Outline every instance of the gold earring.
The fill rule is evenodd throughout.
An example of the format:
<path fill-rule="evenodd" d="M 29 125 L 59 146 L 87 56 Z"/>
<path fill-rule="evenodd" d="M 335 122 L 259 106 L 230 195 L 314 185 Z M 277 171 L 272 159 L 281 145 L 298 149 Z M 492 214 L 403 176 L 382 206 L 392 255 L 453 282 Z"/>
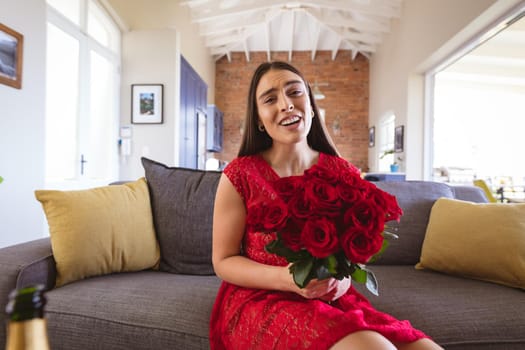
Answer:
<path fill-rule="evenodd" d="M 315 117 L 315 113 L 312 109 L 311 111 L 311 117 L 314 118 Z"/>
<path fill-rule="evenodd" d="M 258 129 L 260 132 L 264 132 L 265 130 L 264 125 L 260 124 L 258 125 Z"/>

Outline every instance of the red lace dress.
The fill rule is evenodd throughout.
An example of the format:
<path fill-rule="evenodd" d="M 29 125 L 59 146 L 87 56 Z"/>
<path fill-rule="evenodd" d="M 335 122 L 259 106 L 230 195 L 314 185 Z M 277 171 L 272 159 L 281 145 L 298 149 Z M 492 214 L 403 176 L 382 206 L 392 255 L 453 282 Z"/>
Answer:
<path fill-rule="evenodd" d="M 343 296 L 331 304 L 315 299 L 306 299 L 295 293 L 244 288 L 223 281 L 219 290 L 212 313 L 210 327 L 210 344 L 212 350 L 283 349 L 328 349 L 346 335 L 359 330 L 372 330 L 380 333 L 393 342 L 410 342 L 427 336 L 421 331 L 414 329 L 408 321 L 400 321 L 387 314 L 375 310 L 364 296 L 357 292 L 353 287 Z M 242 197 L 247 206 L 253 201 L 261 200 L 261 196 L 276 196 L 271 183 L 280 178 L 260 155 L 236 158 L 223 170 Z M 286 266 L 288 262 L 283 258 L 265 251 L 264 246 L 276 238 L 275 234 L 247 231 L 244 236 L 243 245 L 243 254 L 253 260 L 264 264 Z M 359 172 L 356 168 L 342 158 L 321 154 L 315 167 L 325 167 L 338 173 L 347 172 Z"/>

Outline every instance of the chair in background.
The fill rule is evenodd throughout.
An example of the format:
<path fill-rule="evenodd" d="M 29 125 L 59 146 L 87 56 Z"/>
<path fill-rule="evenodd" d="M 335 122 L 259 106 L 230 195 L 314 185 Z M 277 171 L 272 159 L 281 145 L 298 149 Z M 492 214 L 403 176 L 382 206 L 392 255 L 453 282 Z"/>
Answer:
<path fill-rule="evenodd" d="M 485 181 L 481 179 L 476 179 L 474 180 L 473 181 L 474 185 L 481 188 L 484 192 L 489 202 L 494 203 L 498 202 L 497 198 L 494 195 L 490 189 Z"/>

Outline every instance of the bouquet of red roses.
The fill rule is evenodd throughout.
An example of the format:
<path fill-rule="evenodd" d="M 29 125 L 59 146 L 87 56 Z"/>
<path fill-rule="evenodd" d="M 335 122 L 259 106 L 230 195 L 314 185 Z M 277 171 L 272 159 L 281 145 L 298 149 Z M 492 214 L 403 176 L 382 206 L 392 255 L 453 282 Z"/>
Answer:
<path fill-rule="evenodd" d="M 261 232 L 277 232 L 277 238 L 266 246 L 267 251 L 286 258 L 290 264 L 290 270 L 297 285 L 302 288 L 313 278 L 321 279 L 332 277 L 339 279 L 350 276 L 355 282 L 364 283 L 371 292 L 377 295 L 377 280 L 372 272 L 364 265 L 385 249 L 388 241 L 383 238 L 397 237 L 385 230 L 385 222 L 399 219 L 402 213 L 395 197 L 379 189 L 372 183 L 362 180 L 358 172 L 346 172 L 340 175 L 329 169 L 320 167 L 313 167 L 305 172 L 304 176 L 281 178 L 274 183 L 275 197 L 270 201 L 261 201 L 249 207 L 247 214 L 247 224 L 251 229 Z"/>

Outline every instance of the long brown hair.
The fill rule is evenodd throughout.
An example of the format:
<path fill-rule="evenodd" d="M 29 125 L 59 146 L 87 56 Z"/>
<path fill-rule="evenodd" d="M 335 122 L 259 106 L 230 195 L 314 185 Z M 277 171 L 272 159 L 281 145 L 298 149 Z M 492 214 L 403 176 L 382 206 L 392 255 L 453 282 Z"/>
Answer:
<path fill-rule="evenodd" d="M 244 129 L 242 142 L 237 156 L 244 156 L 257 154 L 271 147 L 273 142 L 270 136 L 265 132 L 258 131 L 258 113 L 256 97 L 256 89 L 262 77 L 270 70 L 288 70 L 300 76 L 307 88 L 311 105 L 314 115 L 311 128 L 307 136 L 307 142 L 310 147 L 316 151 L 332 155 L 340 155 L 320 119 L 320 114 L 311 90 L 310 86 L 300 71 L 293 66 L 285 62 L 277 61 L 261 63 L 255 71 L 251 81 L 248 97 L 247 106 L 247 112 L 244 123 Z"/>

